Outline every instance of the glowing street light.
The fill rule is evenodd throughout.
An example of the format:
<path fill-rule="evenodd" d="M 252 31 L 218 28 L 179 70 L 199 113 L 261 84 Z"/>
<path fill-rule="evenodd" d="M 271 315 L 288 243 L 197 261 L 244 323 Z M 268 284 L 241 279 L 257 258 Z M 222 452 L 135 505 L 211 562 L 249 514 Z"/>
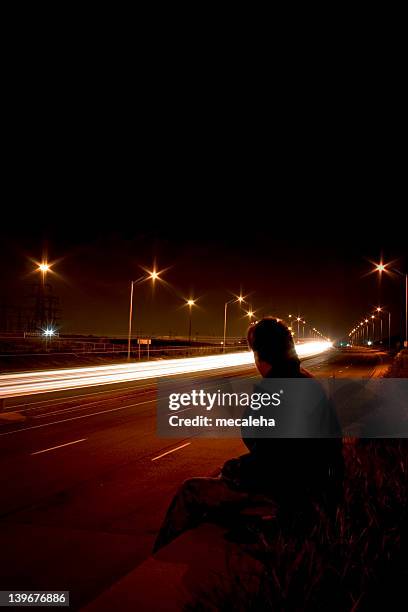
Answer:
<path fill-rule="evenodd" d="M 132 322 L 133 318 L 133 302 L 134 286 L 150 280 L 154 284 L 156 280 L 163 281 L 160 275 L 164 271 L 157 271 L 155 265 L 152 270 L 145 269 L 146 274 L 137 279 L 130 282 L 130 300 L 129 313 L 128 336 L 128 353 L 127 357 L 130 361 L 131 347 Z"/>
<path fill-rule="evenodd" d="M 395 268 L 391 268 L 392 262 L 387 264 L 383 264 L 382 261 L 378 264 L 375 264 L 375 269 L 373 270 L 380 273 L 384 272 L 394 272 L 400 276 L 405 277 L 405 334 L 404 347 L 407 348 L 408 346 L 408 273 L 403 273 L 399 270 Z"/>
<path fill-rule="evenodd" d="M 380 343 L 382 343 L 383 329 L 383 320 L 382 313 L 387 313 L 388 315 L 388 349 L 390 352 L 391 348 L 391 312 L 386 310 L 382 307 L 379 306 L 375 309 L 378 314 L 378 315 L 380 322 Z"/>
<path fill-rule="evenodd" d="M 38 270 L 44 274 L 48 272 L 51 269 L 48 263 L 44 262 L 43 262 L 38 266 Z"/>
<path fill-rule="evenodd" d="M 224 303 L 224 320 L 223 341 L 223 352 L 225 352 L 226 342 L 227 320 L 227 310 L 229 305 L 235 303 L 239 303 L 242 308 L 242 303 L 246 303 L 245 296 L 240 295 L 236 296 L 232 299 Z"/>
<path fill-rule="evenodd" d="M 383 328 L 383 320 L 381 315 L 382 311 L 382 307 L 379 306 L 375 309 L 378 314 L 379 319 L 380 323 L 380 344 L 382 344 Z"/>
<path fill-rule="evenodd" d="M 55 330 L 51 328 L 47 328 L 43 330 L 43 335 L 46 337 L 51 337 L 55 335 Z"/>
<path fill-rule="evenodd" d="M 54 336 L 55 335 L 55 331 L 52 327 L 48 327 L 42 330 L 45 340 L 45 348 L 46 354 L 48 351 L 48 340 Z"/>
<path fill-rule="evenodd" d="M 255 314 L 251 307 L 246 313 L 246 317 L 247 315 L 249 319 L 251 322 L 252 318 L 256 315 Z"/>
<path fill-rule="evenodd" d="M 372 325 L 373 342 L 374 344 L 375 338 L 375 316 L 373 315 L 371 315 Z"/>
<path fill-rule="evenodd" d="M 375 264 L 375 269 L 374 271 L 381 273 L 387 271 L 387 268 L 388 264 L 383 264 L 382 260 L 379 264 Z"/>
<path fill-rule="evenodd" d="M 186 301 L 186 305 L 188 306 L 189 310 L 189 331 L 188 335 L 189 339 L 189 345 L 191 345 L 192 322 L 192 309 L 195 304 L 196 304 L 196 300 L 191 298 L 187 300 Z"/>
<path fill-rule="evenodd" d="M 38 263 L 37 271 L 41 274 L 41 281 L 43 288 L 44 286 L 47 273 L 51 271 L 51 267 L 46 260 L 44 260 L 40 263 Z"/>

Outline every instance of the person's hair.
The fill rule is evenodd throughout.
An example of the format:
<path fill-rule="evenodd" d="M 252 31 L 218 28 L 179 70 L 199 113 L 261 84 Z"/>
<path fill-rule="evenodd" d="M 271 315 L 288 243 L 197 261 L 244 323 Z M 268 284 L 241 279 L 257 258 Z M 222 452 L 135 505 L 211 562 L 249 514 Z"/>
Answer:
<path fill-rule="evenodd" d="M 272 317 L 266 317 L 251 325 L 248 330 L 247 337 L 249 346 L 253 351 L 257 353 L 259 359 L 271 365 L 276 370 L 299 370 L 300 364 L 295 348 L 293 339 L 289 329 L 282 321 Z"/>

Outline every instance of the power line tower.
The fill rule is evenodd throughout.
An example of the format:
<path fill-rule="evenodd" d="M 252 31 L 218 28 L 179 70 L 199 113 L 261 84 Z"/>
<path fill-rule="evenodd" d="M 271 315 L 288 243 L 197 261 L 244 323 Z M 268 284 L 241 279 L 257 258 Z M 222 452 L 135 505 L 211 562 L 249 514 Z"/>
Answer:
<path fill-rule="evenodd" d="M 61 317 L 61 312 L 59 304 L 59 298 L 54 294 L 52 286 L 42 278 L 39 282 L 31 285 L 29 293 L 26 298 L 26 322 L 25 327 L 27 332 L 37 332 L 49 328 L 59 328 Z"/>

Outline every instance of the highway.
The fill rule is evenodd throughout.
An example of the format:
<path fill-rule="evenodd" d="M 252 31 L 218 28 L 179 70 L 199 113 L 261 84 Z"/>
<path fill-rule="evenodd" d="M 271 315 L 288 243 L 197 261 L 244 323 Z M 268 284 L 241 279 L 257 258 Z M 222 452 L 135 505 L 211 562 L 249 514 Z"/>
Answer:
<path fill-rule="evenodd" d="M 154 377 L 143 380 L 125 380 L 107 385 L 95 381 L 93 385 L 58 389 L 45 393 L 43 389 L 17 397 L 7 397 L 5 410 L 0 417 L 0 484 L 1 490 L 0 545 L 3 551 L 0 589 L 70 590 L 74 608 L 91 600 L 148 556 L 166 508 L 178 485 L 187 477 L 215 474 L 226 459 L 246 452 L 241 440 L 177 439 L 158 439 L 155 430 L 156 387 Z M 385 354 L 365 349 L 331 350 L 312 357 L 305 357 L 302 365 L 318 377 L 365 377 L 382 375 L 387 362 Z M 172 374 L 182 382 L 187 377 L 257 376 L 254 366 L 248 362 L 182 374 Z"/>
<path fill-rule="evenodd" d="M 243 351 L 202 357 L 170 359 L 79 368 L 38 371 L 7 374 L 0 376 L 0 398 L 20 397 L 50 392 L 63 391 L 129 382 L 195 373 L 232 368 L 236 366 L 247 366 L 253 363 L 252 351 Z M 324 352 L 331 347 L 331 343 L 326 341 L 310 341 L 297 345 L 296 349 L 300 358 L 304 358 Z"/>

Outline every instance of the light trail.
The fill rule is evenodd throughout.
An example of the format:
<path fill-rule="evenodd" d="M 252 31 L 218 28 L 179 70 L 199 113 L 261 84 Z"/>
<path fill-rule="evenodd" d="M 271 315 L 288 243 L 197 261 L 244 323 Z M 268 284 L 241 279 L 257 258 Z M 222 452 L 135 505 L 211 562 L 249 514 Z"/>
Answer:
<path fill-rule="evenodd" d="M 253 354 L 250 350 L 242 352 L 201 357 L 196 357 L 158 361 L 131 363 L 81 368 L 27 372 L 0 376 L 0 398 L 15 397 L 72 389 L 113 384 L 129 381 L 134 381 L 200 372 L 209 370 L 224 369 L 253 364 Z M 295 346 L 300 358 L 306 358 L 326 351 L 333 345 L 329 342 L 317 341 L 311 341 Z"/>

